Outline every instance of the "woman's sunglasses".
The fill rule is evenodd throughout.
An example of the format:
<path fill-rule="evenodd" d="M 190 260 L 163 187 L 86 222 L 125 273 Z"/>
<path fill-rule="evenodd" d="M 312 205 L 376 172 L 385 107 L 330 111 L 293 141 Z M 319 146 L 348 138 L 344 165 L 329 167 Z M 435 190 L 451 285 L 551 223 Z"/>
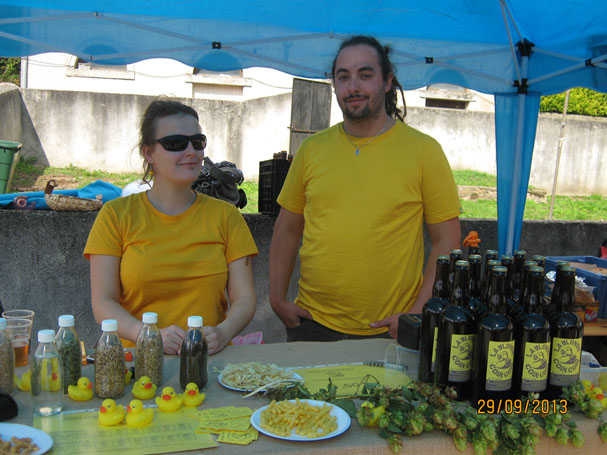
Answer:
<path fill-rule="evenodd" d="M 166 151 L 175 152 L 180 152 L 185 150 L 190 142 L 195 150 L 204 150 L 208 141 L 204 134 L 196 134 L 191 136 L 179 135 L 172 135 L 156 139 L 151 143 L 159 143 Z"/>

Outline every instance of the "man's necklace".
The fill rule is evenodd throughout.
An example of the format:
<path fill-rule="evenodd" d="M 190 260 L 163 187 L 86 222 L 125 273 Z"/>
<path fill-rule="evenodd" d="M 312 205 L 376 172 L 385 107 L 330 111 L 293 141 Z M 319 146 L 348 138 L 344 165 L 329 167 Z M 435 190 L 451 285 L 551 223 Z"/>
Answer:
<path fill-rule="evenodd" d="M 349 134 L 346 132 L 342 122 L 342 128 L 346 137 L 353 147 L 355 147 L 355 154 L 357 157 L 360 153 L 360 149 L 368 145 L 372 142 L 385 131 L 387 127 L 390 123 L 391 118 L 387 118 L 386 122 L 380 131 L 373 137 L 365 143 L 361 145 L 356 145 L 350 138 Z"/>

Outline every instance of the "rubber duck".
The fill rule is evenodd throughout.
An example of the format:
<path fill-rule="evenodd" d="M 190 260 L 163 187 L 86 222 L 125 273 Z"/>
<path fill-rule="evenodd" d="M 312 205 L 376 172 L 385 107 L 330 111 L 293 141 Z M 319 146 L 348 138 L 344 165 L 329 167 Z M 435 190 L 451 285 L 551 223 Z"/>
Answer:
<path fill-rule="evenodd" d="M 15 383 L 19 390 L 24 391 L 30 391 L 31 389 L 31 370 L 27 370 L 19 379 L 17 375 L 15 375 Z"/>
<path fill-rule="evenodd" d="M 62 385 L 61 378 L 58 373 L 59 373 L 59 358 L 51 358 L 51 374 L 42 376 L 41 381 L 41 386 L 42 390 L 49 390 L 52 392 L 56 392 L 62 389 Z M 48 359 L 42 359 L 42 372 L 48 371 Z"/>
<path fill-rule="evenodd" d="M 131 369 L 127 368 L 125 368 L 125 385 L 127 385 L 130 383 L 133 376 L 133 372 Z"/>
<path fill-rule="evenodd" d="M 141 400 L 135 399 L 132 400 L 127 408 L 126 422 L 128 426 L 137 427 L 141 427 L 149 424 L 152 422 L 154 415 L 153 409 L 149 408 L 144 408 Z"/>
<path fill-rule="evenodd" d="M 112 426 L 120 424 L 124 420 L 126 411 L 122 405 L 117 405 L 113 399 L 107 399 L 102 402 L 102 405 L 99 410 L 99 414 L 98 419 L 100 424 L 106 426 Z"/>
<path fill-rule="evenodd" d="M 176 394 L 173 388 L 169 386 L 162 388 L 162 395 L 157 397 L 156 397 L 155 401 L 158 406 L 159 410 L 166 412 L 172 412 L 176 411 L 180 409 L 182 405 L 182 398 Z"/>
<path fill-rule="evenodd" d="M 72 400 L 79 401 L 87 401 L 93 398 L 93 385 L 91 381 L 86 377 L 82 377 L 77 380 L 77 385 L 68 385 L 68 395 Z"/>
<path fill-rule="evenodd" d="M 152 399 L 155 395 L 157 388 L 156 384 L 152 384 L 151 379 L 147 376 L 143 376 L 133 385 L 132 392 L 134 397 L 141 400 L 145 400 Z"/>
<path fill-rule="evenodd" d="M 204 400 L 207 394 L 203 393 L 200 393 L 198 387 L 196 383 L 191 382 L 186 385 L 184 393 L 181 396 L 183 401 L 183 405 L 189 407 L 196 407 L 200 405 Z"/>

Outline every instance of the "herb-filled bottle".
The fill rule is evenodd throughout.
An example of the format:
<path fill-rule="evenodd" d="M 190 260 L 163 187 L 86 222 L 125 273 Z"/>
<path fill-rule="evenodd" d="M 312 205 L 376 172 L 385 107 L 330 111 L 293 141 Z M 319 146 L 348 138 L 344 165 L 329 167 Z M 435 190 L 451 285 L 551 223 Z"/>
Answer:
<path fill-rule="evenodd" d="M 14 390 L 15 355 L 10 336 L 7 330 L 7 322 L 5 318 L 0 317 L 0 366 L 1 364 L 0 373 L 0 392 L 11 395 Z"/>
<path fill-rule="evenodd" d="M 516 341 L 514 369 L 512 384 L 512 395 L 515 399 L 530 393 L 541 393 L 546 390 L 548 377 L 550 354 L 550 325 L 544 314 L 544 275 L 542 267 L 532 267 L 527 274 L 527 284 L 523 302 L 524 314 L 515 324 L 515 337 Z"/>
<path fill-rule="evenodd" d="M 449 292 L 449 296 L 453 292 L 454 280 L 455 265 L 457 261 L 462 260 L 463 256 L 463 253 L 461 249 L 454 249 L 450 251 L 449 258 L 448 286 Z"/>
<path fill-rule="evenodd" d="M 164 351 L 162 337 L 160 332 L 156 324 L 158 319 L 157 314 L 153 312 L 147 312 L 142 315 L 143 325 L 139 333 L 136 341 L 135 356 L 135 376 L 136 380 L 143 376 L 149 377 L 154 385 L 161 386 L 163 379 L 163 369 Z"/>
<path fill-rule="evenodd" d="M 491 273 L 491 295 L 489 299 L 489 312 L 480 322 L 475 348 L 474 358 L 473 377 L 472 406 L 479 407 L 479 400 L 492 400 L 496 405 L 498 401 L 507 399 L 511 388 L 514 356 L 515 344 L 512 323 L 507 315 L 505 292 L 506 278 L 506 268 L 502 266 L 494 266 Z"/>
<path fill-rule="evenodd" d="M 207 361 L 208 363 L 208 347 L 207 342 L 202 330 L 203 320 L 202 316 L 190 316 L 188 319 L 188 329 L 184 337 L 181 348 L 180 379 L 180 384 L 183 390 L 190 381 L 196 383 L 199 389 L 203 389 L 206 385 L 208 380 Z"/>
<path fill-rule="evenodd" d="M 476 325 L 486 315 L 487 309 L 482 296 L 482 279 L 481 275 L 482 257 L 474 254 L 469 256 L 470 271 L 469 290 L 469 308 L 471 309 Z"/>
<path fill-rule="evenodd" d="M 64 393 L 68 393 L 68 385 L 77 385 L 77 381 L 81 377 L 82 365 L 82 357 L 79 338 L 74 328 L 74 319 L 73 315 L 61 315 L 58 319 L 59 330 L 55 338 L 55 343 L 59 352 L 61 357 L 64 376 Z"/>
<path fill-rule="evenodd" d="M 498 259 L 498 252 L 495 250 L 485 250 L 483 258 L 483 271 L 482 286 L 482 290 L 483 300 L 487 295 L 487 288 L 490 283 L 490 274 L 491 268 L 489 264 L 490 261 Z"/>
<path fill-rule="evenodd" d="M 521 289 L 524 285 L 523 276 L 523 271 L 524 265 L 526 258 L 526 250 L 516 250 L 514 253 L 514 270 L 512 276 L 512 298 L 518 303 Z"/>
<path fill-rule="evenodd" d="M 96 395 L 102 399 L 113 398 L 118 398 L 123 394 L 125 386 L 125 357 L 123 345 L 117 333 L 118 327 L 118 322 L 112 319 L 102 320 L 102 333 L 98 341 L 95 353 L 94 374 L 94 386 Z"/>
<path fill-rule="evenodd" d="M 558 298 L 555 304 L 556 312 L 550 320 L 550 330 L 552 345 L 551 349 L 549 381 L 547 393 L 549 399 L 558 399 L 565 387 L 574 383 L 578 380 L 580 371 L 583 331 L 583 323 L 574 310 L 575 302 L 575 271 L 573 267 L 566 266 L 562 268 L 561 287 Z"/>
<path fill-rule="evenodd" d="M 422 310 L 422 314 L 420 344 L 420 357 L 419 380 L 423 382 L 433 383 L 434 378 L 436 351 L 436 343 L 438 335 L 438 324 L 440 315 L 449 302 L 448 274 L 449 270 L 449 256 L 442 255 L 437 258 L 436 273 L 432 292 L 432 296 L 425 304 Z"/>
<path fill-rule="evenodd" d="M 55 343 L 55 334 L 54 330 L 40 330 L 38 333 L 38 341 L 39 343 L 34 356 L 31 374 L 31 389 L 32 405 L 34 414 L 40 416 L 47 416 L 56 414 L 62 410 L 63 404 L 63 375 L 61 358 Z"/>
<path fill-rule="evenodd" d="M 464 400 L 469 399 L 472 385 L 471 380 L 473 353 L 475 338 L 475 323 L 469 305 L 469 263 L 465 261 L 457 261 L 455 267 L 454 287 L 451 297 L 451 303 L 444 310 L 440 316 L 439 323 L 435 369 L 435 383 L 453 387 L 457 394 L 457 400 Z"/>

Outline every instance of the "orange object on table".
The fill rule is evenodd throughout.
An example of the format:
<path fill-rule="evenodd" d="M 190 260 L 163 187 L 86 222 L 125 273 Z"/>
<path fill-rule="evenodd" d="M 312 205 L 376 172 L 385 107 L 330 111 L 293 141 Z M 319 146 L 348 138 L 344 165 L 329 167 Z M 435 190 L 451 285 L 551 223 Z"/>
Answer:
<path fill-rule="evenodd" d="M 478 232 L 476 231 L 470 231 L 463 241 L 463 246 L 466 247 L 478 247 L 481 241 L 482 240 L 478 238 Z"/>

